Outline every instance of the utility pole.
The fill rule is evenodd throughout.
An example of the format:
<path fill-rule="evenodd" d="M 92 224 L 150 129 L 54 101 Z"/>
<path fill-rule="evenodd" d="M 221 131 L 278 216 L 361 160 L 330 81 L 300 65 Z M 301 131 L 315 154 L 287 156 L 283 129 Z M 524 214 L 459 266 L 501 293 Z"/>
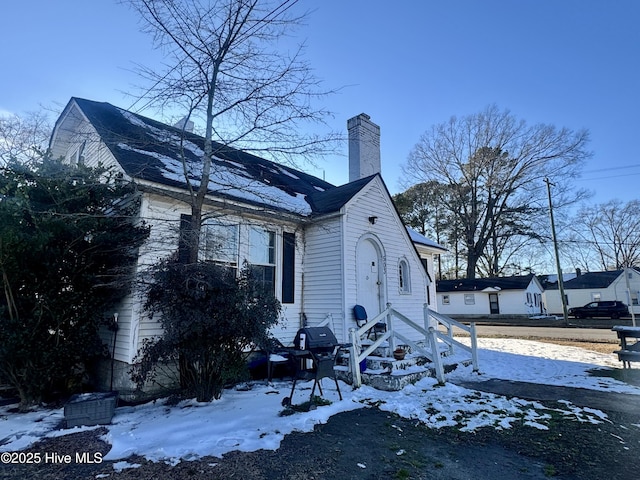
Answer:
<path fill-rule="evenodd" d="M 554 220 L 550 186 L 555 184 L 550 182 L 548 178 L 545 178 L 544 181 L 547 185 L 549 208 L 551 229 L 555 255 L 559 289 L 563 310 L 563 314 L 565 326 L 568 326 L 568 313 L 565 294 L 564 291 L 563 278 L 560 261 Z"/>
<path fill-rule="evenodd" d="M 626 281 L 627 292 L 629 305 L 629 308 L 632 319 L 632 324 L 635 328 L 636 322 L 634 310 L 633 300 L 632 300 L 630 284 L 630 276 L 629 269 L 630 268 L 626 267 L 624 269 L 624 273 Z"/>

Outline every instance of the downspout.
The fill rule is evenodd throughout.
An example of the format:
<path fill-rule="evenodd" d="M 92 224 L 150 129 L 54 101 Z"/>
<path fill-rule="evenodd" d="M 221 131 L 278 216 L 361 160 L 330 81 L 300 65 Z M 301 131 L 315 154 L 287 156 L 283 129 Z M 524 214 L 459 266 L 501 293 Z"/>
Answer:
<path fill-rule="evenodd" d="M 117 339 L 118 325 L 118 312 L 114 312 L 114 319 L 111 328 L 113 332 L 113 342 L 111 356 L 110 391 L 113 391 L 114 372 L 115 364 L 115 352 Z"/>
<path fill-rule="evenodd" d="M 302 231 L 302 242 L 303 250 L 302 248 L 301 271 L 301 288 L 300 301 L 299 324 L 299 328 L 303 328 L 306 324 L 305 305 L 305 275 L 306 253 L 306 226 L 303 226 Z"/>
<path fill-rule="evenodd" d="M 347 243 L 347 230 L 346 226 L 347 222 L 347 218 L 346 205 L 344 205 L 339 212 L 341 231 L 341 265 L 342 263 L 341 275 L 342 313 L 341 311 L 343 337 L 346 342 L 349 342 L 348 336 L 347 317 L 347 312 L 348 308 L 347 303 L 347 293 L 346 289 L 347 269 L 346 261 L 347 255 L 346 249 Z M 359 368 L 359 364 L 357 362 L 353 368 Z M 356 255 L 353 259 L 357 262 Z M 357 272 L 357 266 L 354 266 Z M 357 273 L 356 274 L 356 282 L 357 280 Z"/>

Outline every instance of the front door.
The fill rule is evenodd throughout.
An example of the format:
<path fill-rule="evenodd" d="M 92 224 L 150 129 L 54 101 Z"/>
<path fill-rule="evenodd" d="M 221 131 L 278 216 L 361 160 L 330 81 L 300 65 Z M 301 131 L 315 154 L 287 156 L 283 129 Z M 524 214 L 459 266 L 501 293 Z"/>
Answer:
<path fill-rule="evenodd" d="M 376 316 L 381 312 L 382 298 L 382 276 L 383 274 L 379 250 L 371 239 L 365 239 L 359 242 L 357 254 L 358 277 L 357 278 L 357 303 L 365 307 L 369 320 Z"/>
<path fill-rule="evenodd" d="M 499 314 L 500 312 L 499 310 L 498 293 L 489 293 L 489 298 L 490 314 Z"/>

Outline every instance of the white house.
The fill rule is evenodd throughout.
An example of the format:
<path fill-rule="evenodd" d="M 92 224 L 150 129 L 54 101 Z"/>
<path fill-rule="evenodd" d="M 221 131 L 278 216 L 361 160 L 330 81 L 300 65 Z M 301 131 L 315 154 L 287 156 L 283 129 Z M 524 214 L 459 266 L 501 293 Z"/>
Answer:
<path fill-rule="evenodd" d="M 282 316 L 273 333 L 285 344 L 289 343 L 299 328 L 328 320 L 339 341 L 348 341 L 348 328 L 356 326 L 352 311 L 354 304 L 364 305 L 371 318 L 383 310 L 388 302 L 409 318 L 421 321 L 430 281 L 419 254 L 396 210 L 380 173 L 379 127 L 363 114 L 348 120 L 350 182 L 339 187 L 303 172 L 216 143 L 213 170 L 205 205 L 207 219 L 203 227 L 202 258 L 236 267 L 246 262 L 261 269 L 265 280 L 283 305 Z M 194 182 L 198 180 L 203 152 L 203 138 L 187 132 L 181 144 L 181 130 L 108 104 L 72 97 L 56 123 L 50 146 L 53 155 L 74 164 L 102 165 L 114 168 L 137 184 L 142 198 L 139 215 L 151 228 L 150 240 L 139 251 L 138 271 L 179 249 L 180 229 L 190 212 L 181 159 L 182 147 Z M 116 307 L 119 329 L 115 346 L 115 370 L 114 387 L 124 392 L 132 388 L 127 373 L 144 339 L 161 333 L 159 323 L 142 312 L 142 298 L 133 292 Z M 111 342 L 111 335 L 105 331 L 105 342 Z M 402 331 L 406 335 L 416 335 L 411 331 Z"/>
<path fill-rule="evenodd" d="M 543 288 L 534 274 L 529 275 L 498 278 L 488 278 L 449 280 L 441 280 L 436 282 L 437 298 L 437 309 L 439 313 L 452 316 L 524 315 L 533 316 L 545 314 L 544 305 L 542 299 Z"/>
<path fill-rule="evenodd" d="M 640 272 L 635 268 L 598 272 L 583 272 L 576 270 L 575 274 L 563 274 L 563 285 L 568 308 L 582 306 L 594 301 L 600 301 L 619 300 L 633 308 L 634 314 L 640 314 L 639 298 L 640 292 Z M 563 310 L 556 276 L 543 277 L 542 283 L 545 289 L 544 294 L 544 301 L 550 314 L 562 315 Z"/>
<path fill-rule="evenodd" d="M 447 252 L 446 247 L 440 245 L 436 242 L 428 238 L 409 227 L 407 227 L 410 237 L 416 248 L 422 260 L 423 265 L 427 273 L 429 280 L 429 285 L 427 285 L 427 302 L 431 310 L 438 311 L 436 299 L 436 290 L 433 286 L 435 275 L 435 261 L 436 257 Z"/>

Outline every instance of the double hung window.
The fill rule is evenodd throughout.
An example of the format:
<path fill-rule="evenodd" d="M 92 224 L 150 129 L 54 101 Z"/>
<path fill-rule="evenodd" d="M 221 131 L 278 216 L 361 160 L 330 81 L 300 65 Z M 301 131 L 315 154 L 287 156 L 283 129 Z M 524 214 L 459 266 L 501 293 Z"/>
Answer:
<path fill-rule="evenodd" d="M 251 265 L 251 271 L 254 278 L 268 293 L 275 295 L 275 279 L 276 263 L 275 232 L 257 227 L 251 227 L 249 239 L 249 261 Z"/>

